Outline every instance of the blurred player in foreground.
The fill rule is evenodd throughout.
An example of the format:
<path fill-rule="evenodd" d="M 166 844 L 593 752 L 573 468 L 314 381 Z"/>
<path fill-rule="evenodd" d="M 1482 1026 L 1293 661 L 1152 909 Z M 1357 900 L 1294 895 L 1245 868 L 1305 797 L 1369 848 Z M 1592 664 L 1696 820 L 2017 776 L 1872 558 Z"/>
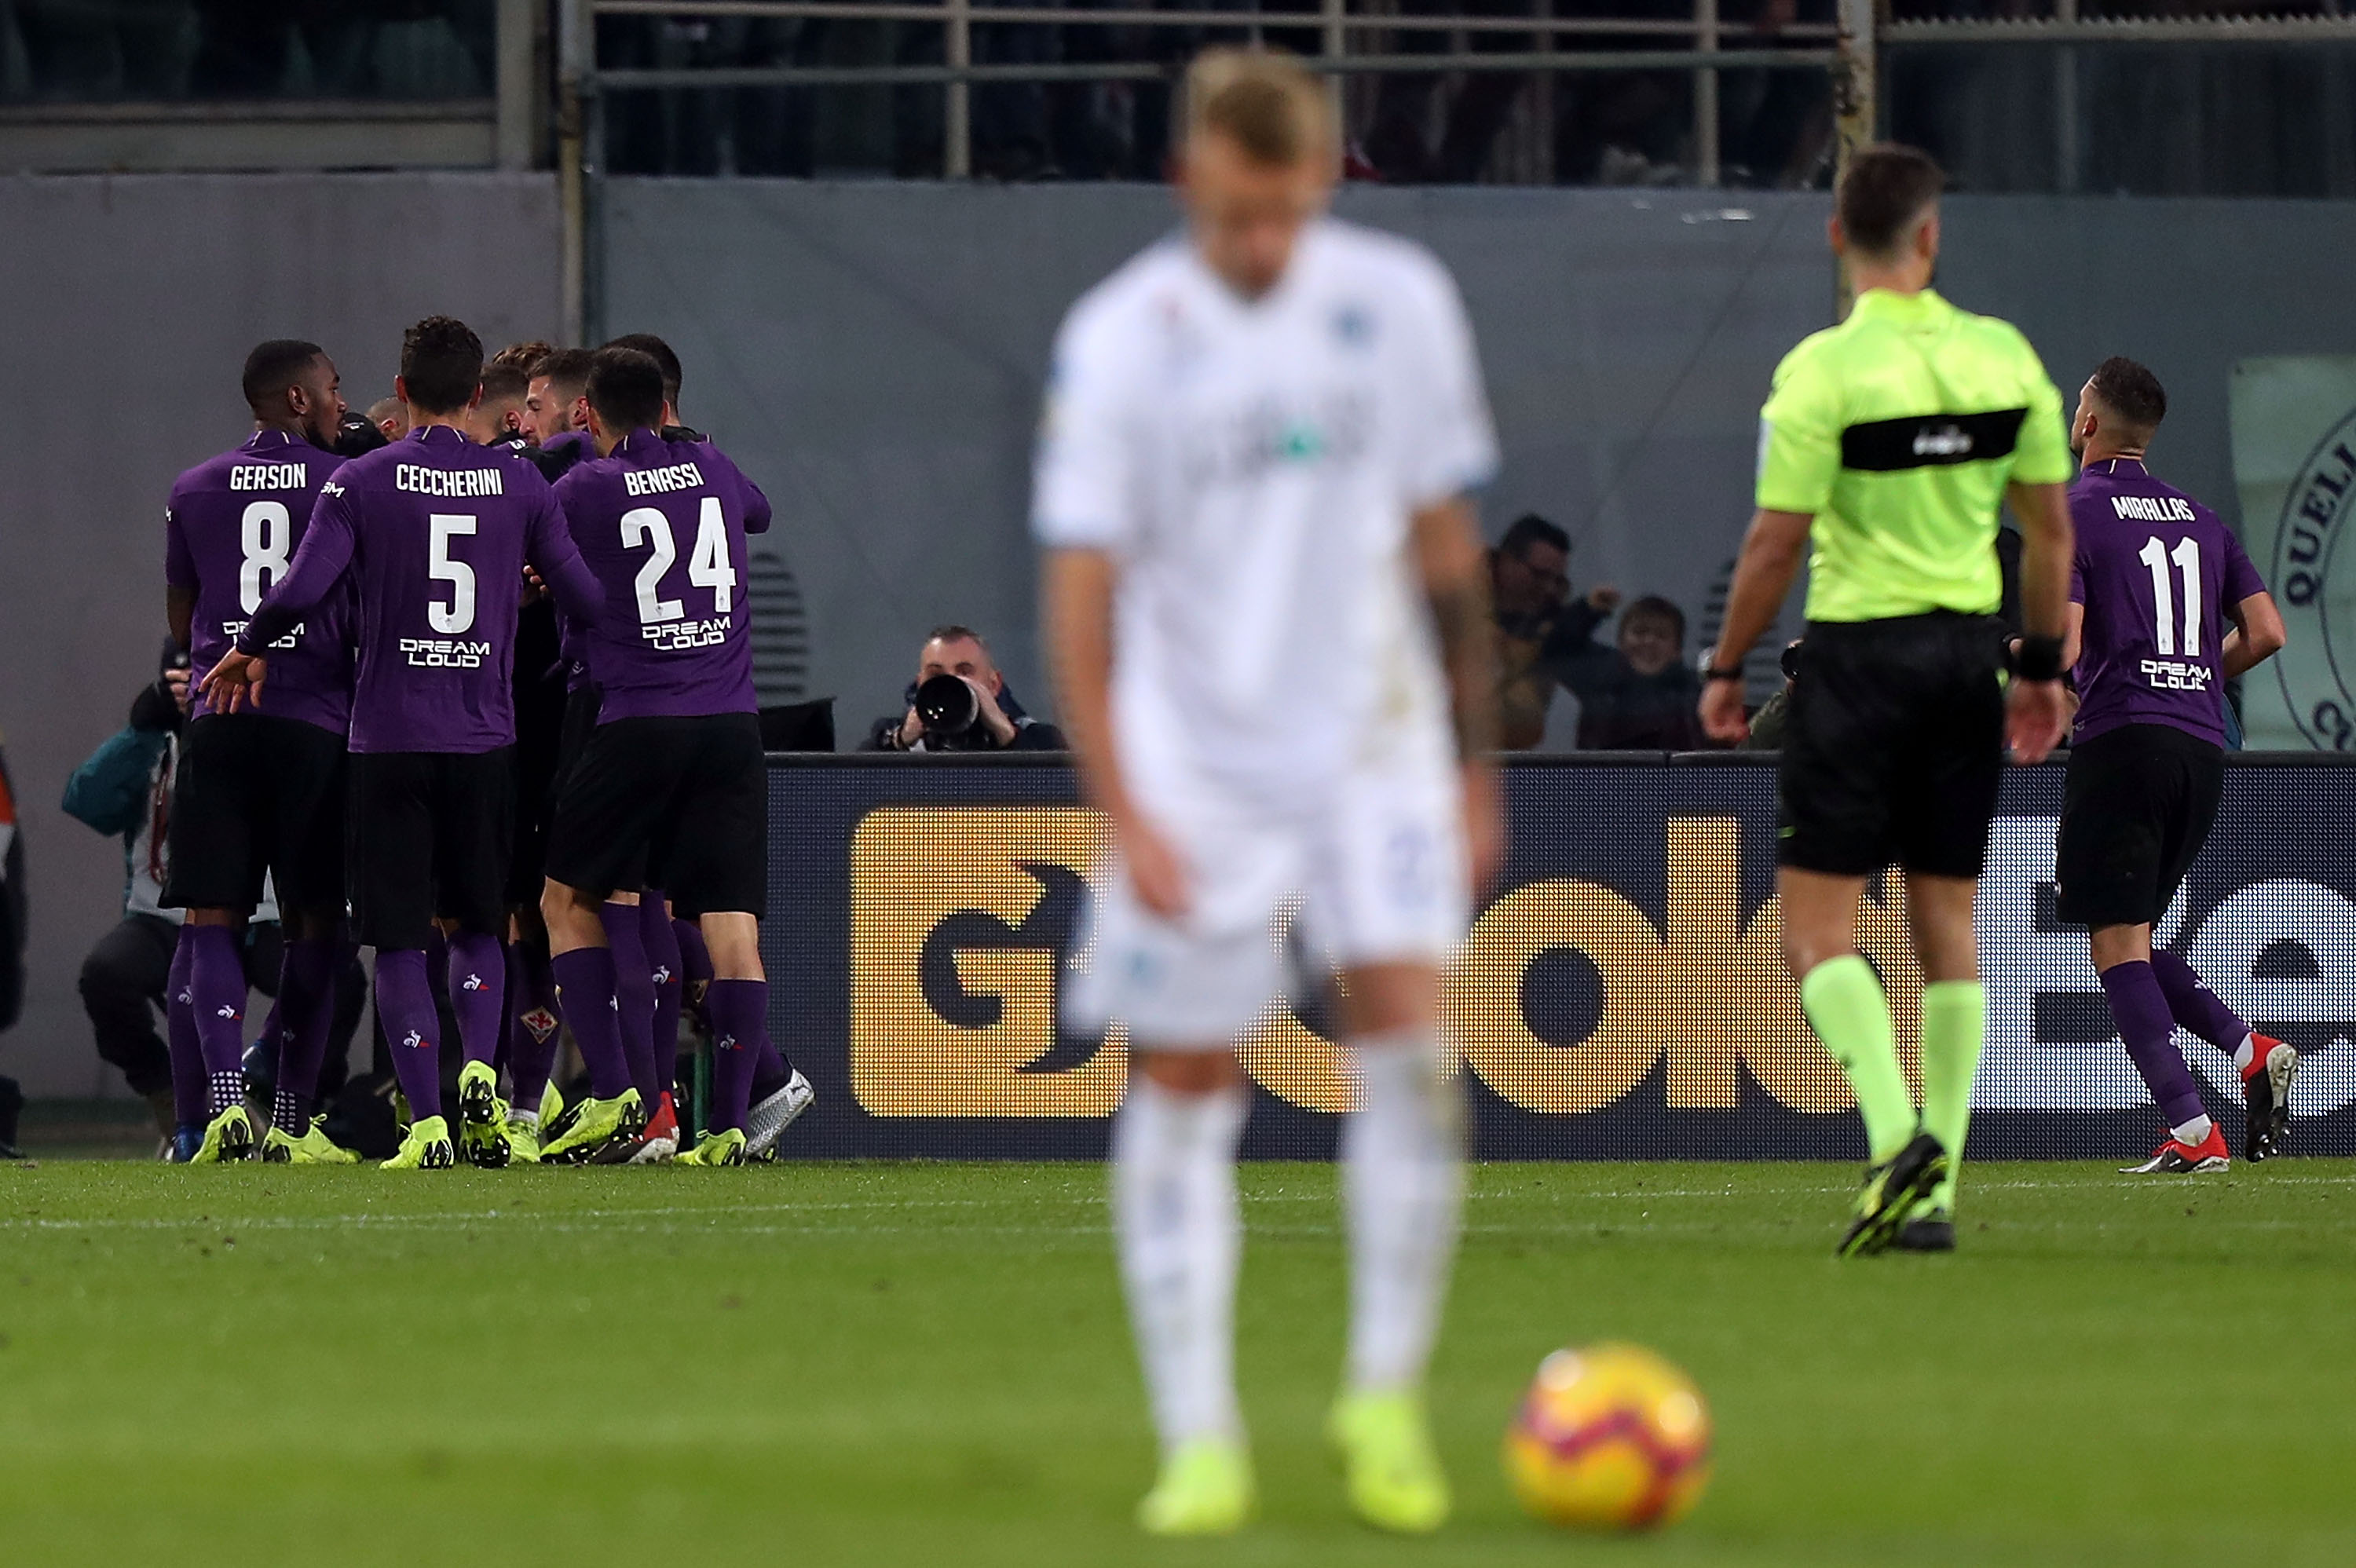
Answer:
<path fill-rule="evenodd" d="M 1119 851 L 1095 890 L 1093 964 L 1074 991 L 1076 1022 L 1127 1021 L 1132 1069 L 1114 1134 L 1113 1200 L 1122 1265 L 1162 1449 L 1161 1476 L 1138 1517 L 1155 1534 L 1215 1534 L 1245 1522 L 1255 1489 L 1232 1373 L 1232 1303 L 1241 1234 L 1233 1168 L 1248 1098 L 1232 1048 L 1284 987 L 1270 923 L 1290 895 L 1343 973 L 1344 1032 L 1357 1066 L 1357 1104 L 1343 1139 L 1353 1279 L 1347 1382 L 1329 1422 L 1359 1515 L 1397 1531 L 1435 1530 L 1451 1507 L 1419 1392 L 1457 1234 L 1462 1105 L 1439 1032 L 1440 978 L 1501 850 L 1486 566 L 1468 492 L 1493 475 L 1496 452 L 1468 325 L 1451 277 L 1419 247 L 1326 218 L 1339 152 L 1325 88 L 1281 56 L 1211 50 L 1189 72 L 1179 185 L 1191 231 L 1143 252 L 1077 304 L 1062 327 L 1036 483 L 1033 526 L 1045 548 L 1046 611 L 1066 720 L 1090 801 L 1110 817 Z"/>
<path fill-rule="evenodd" d="M 2282 1151 L 2287 1140 L 2288 1096 L 2299 1053 L 2292 1046 L 2252 1031 L 2175 952 L 2153 949 L 2152 935 L 2209 835 L 2222 796 L 2223 685 L 2278 652 L 2286 641 L 2282 617 L 2238 539 L 2211 510 L 2148 474 L 2144 454 L 2167 411 L 2165 390 L 2149 368 L 2118 357 L 2101 365 L 2083 389 L 2070 436 L 2084 467 L 2070 496 L 2076 538 L 2067 658 L 2074 663 L 2080 697 L 2057 848 L 2058 918 L 2090 927 L 2091 954 L 2124 1041 L 2169 1128 L 2139 1173 L 2187 1173 L 2226 1168 L 2229 1150 L 2172 1036 L 2178 1024 L 2234 1057 L 2244 1085 L 2247 1118 L 2244 1154 L 2254 1162 Z"/>
<path fill-rule="evenodd" d="M 1952 1249 L 1952 1209 L 1986 1022 L 1973 912 L 2008 738 L 2018 762 L 2042 761 L 2066 721 L 2060 674 L 2072 538 L 2064 486 L 2072 469 L 2058 393 L 2029 344 L 2012 325 L 1957 310 L 1933 292 L 1944 176 L 1925 155 L 1884 144 L 1860 150 L 1839 180 L 1829 239 L 1849 267 L 1858 299 L 1847 321 L 1803 341 L 1780 365 L 1764 411 L 1757 498 L 1700 707 L 1705 729 L 1721 743 L 1744 738 L 1743 657 L 1777 613 L 1805 547 L 1814 539 L 1807 614 L 1781 765 L 1779 888 L 1784 951 L 1811 1024 L 1842 1066 L 1862 1112 L 1871 1160 L 1841 1253 Z M 1897 1057 L 1893 1021 L 1879 977 L 1857 950 L 1858 912 L 1868 880 L 1901 867 L 1912 944 L 1923 968 L 1920 1118 Z M 2003 681 L 1996 530 L 2006 498 L 2023 526 L 2022 609 L 2027 633 L 2008 699 Z"/>

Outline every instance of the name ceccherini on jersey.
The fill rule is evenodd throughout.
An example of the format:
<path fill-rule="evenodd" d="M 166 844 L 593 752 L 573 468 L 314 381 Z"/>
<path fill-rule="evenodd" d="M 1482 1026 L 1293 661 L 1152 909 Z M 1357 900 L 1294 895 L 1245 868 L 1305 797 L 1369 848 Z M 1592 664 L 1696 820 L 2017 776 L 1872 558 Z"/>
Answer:
<path fill-rule="evenodd" d="M 395 466 L 395 489 L 439 498 L 462 498 L 503 496 L 503 475 L 497 469 L 443 470 L 421 465 L 402 464 Z"/>

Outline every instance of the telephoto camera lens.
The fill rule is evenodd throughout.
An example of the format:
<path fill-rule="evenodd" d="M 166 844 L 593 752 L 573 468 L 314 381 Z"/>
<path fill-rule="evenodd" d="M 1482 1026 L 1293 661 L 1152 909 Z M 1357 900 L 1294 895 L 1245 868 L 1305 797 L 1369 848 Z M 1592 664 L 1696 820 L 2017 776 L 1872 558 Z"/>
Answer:
<path fill-rule="evenodd" d="M 975 725 L 980 713 L 973 688 L 960 677 L 943 673 L 923 682 L 916 690 L 915 707 L 927 737 L 947 740 L 962 736 Z"/>

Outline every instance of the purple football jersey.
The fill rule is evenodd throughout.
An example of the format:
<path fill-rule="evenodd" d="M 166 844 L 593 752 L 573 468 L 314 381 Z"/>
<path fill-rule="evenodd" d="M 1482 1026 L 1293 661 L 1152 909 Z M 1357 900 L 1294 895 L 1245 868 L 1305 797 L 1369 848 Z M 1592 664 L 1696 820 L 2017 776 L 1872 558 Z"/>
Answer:
<path fill-rule="evenodd" d="M 548 484 L 530 462 L 515 454 L 476 445 L 449 426 L 433 425 L 339 467 L 322 490 L 305 541 L 285 578 L 273 590 L 238 645 L 246 652 L 332 589 L 348 572 L 356 598 L 358 657 L 350 742 L 353 752 L 483 752 L 513 741 L 510 669 L 524 565 L 529 561 L 570 612 L 593 620 L 598 615 L 596 581 L 582 565 Z"/>
<path fill-rule="evenodd" d="M 2265 587 L 2236 537 L 2211 510 L 2151 476 L 2139 460 L 2118 457 L 2090 465 L 2071 488 L 2071 503 L 2076 537 L 2071 597 L 2083 607 L 2083 637 L 2075 676 L 2082 701 L 2073 731 L 2079 743 L 2128 724 L 2167 724 L 2220 746 L 2224 742 L 2222 645 L 2233 608 Z"/>
<path fill-rule="evenodd" d="M 771 509 L 762 492 L 709 442 L 667 440 L 650 430 L 630 433 L 606 458 L 576 466 L 559 482 L 558 493 L 583 557 L 605 588 L 605 613 L 586 640 L 592 677 L 603 690 L 600 721 L 651 716 L 685 717 L 756 710 L 752 677 L 749 607 L 745 601 L 746 536 L 766 531 Z"/>
<path fill-rule="evenodd" d="M 226 654 L 268 592 L 285 575 L 307 529 L 320 487 L 343 460 L 285 432 L 262 430 L 237 448 L 182 474 L 173 487 L 166 511 L 166 579 L 171 587 L 193 592 L 190 663 L 198 680 Z M 348 725 L 352 681 L 347 595 L 334 593 L 272 643 L 268 650 L 270 676 L 256 711 L 306 721 L 343 736 Z M 199 694 L 193 712 L 206 717 L 211 709 Z"/>

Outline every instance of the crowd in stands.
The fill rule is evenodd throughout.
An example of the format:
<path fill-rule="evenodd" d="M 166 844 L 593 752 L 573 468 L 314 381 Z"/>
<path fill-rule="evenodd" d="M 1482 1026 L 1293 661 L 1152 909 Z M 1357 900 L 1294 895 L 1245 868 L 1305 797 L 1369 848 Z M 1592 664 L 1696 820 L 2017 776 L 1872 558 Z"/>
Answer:
<path fill-rule="evenodd" d="M 375 0 L 371 3 L 321 4 L 315 0 L 0 0 L 0 101 L 170 101 L 183 100 L 443 100 L 491 97 L 496 79 L 497 0 Z"/>
<path fill-rule="evenodd" d="M 1697 721 L 1699 680 L 1686 654 L 1687 617 L 1674 602 L 1649 594 L 1623 605 L 1618 589 L 1601 583 L 1576 596 L 1568 572 L 1571 541 L 1562 528 L 1529 514 L 1515 521 L 1491 553 L 1492 595 L 1495 618 L 1504 742 L 1507 750 L 1528 751 L 1545 745 L 1556 693 L 1567 689 L 1579 705 L 1575 746 L 1581 751 L 1689 752 L 1709 746 Z M 1597 635 L 1617 611 L 1619 622 L 1609 644 Z"/>

